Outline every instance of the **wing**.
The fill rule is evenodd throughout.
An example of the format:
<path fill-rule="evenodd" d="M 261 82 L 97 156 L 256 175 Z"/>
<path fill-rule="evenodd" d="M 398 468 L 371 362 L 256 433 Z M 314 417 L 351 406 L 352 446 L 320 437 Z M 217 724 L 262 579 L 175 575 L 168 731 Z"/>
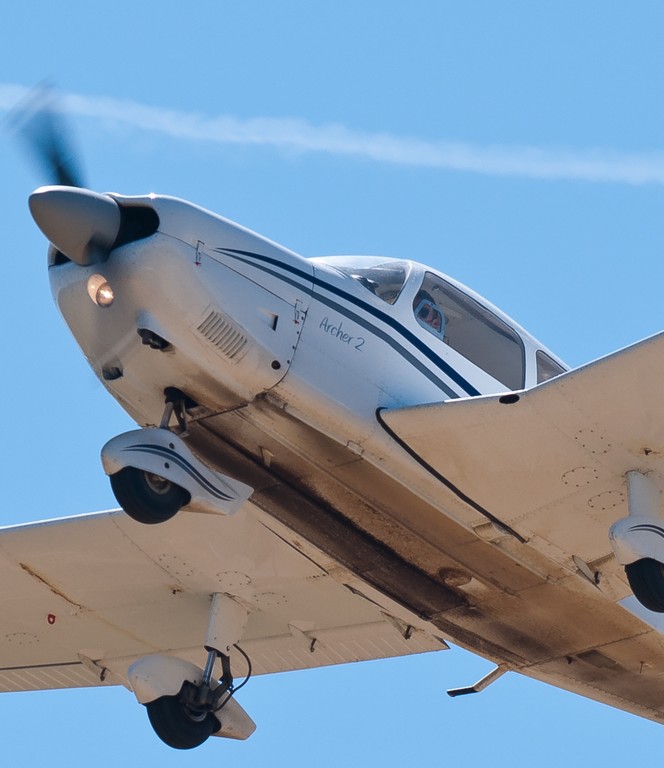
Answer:
<path fill-rule="evenodd" d="M 443 641 L 415 626 L 419 623 L 382 599 L 383 607 L 374 602 L 369 591 L 265 515 L 248 504 L 233 517 L 185 513 L 159 526 L 141 526 L 120 512 L 102 513 L 0 530 L 0 581 L 4 586 L 0 598 L 0 690 L 11 691 L 127 683 L 127 667 L 144 654 L 168 651 L 201 664 L 204 660 L 203 644 L 212 593 L 223 592 L 246 605 L 251 615 L 241 645 L 251 660 L 255 674 L 281 671 L 438 650 L 447 647 Z M 241 676 L 244 666 L 238 655 L 236 673 Z"/>
<path fill-rule="evenodd" d="M 600 610 L 614 626 L 625 626 L 602 646 L 595 637 L 571 664 L 571 656 L 543 662 L 520 671 L 651 718 L 664 719 L 664 636 L 656 628 L 655 615 L 639 606 L 631 595 L 622 569 L 614 559 L 608 537 L 609 526 L 628 514 L 625 473 L 635 469 L 648 474 L 660 490 L 664 489 L 664 334 L 658 335 L 524 392 L 382 411 L 379 417 L 391 433 L 420 463 L 427 467 L 466 510 L 465 523 L 500 546 L 501 533 L 514 552 L 515 536 L 527 547 L 546 557 L 551 566 L 549 572 L 583 573 L 590 579 L 601 573 L 599 588 L 589 591 L 588 615 Z M 557 610 L 562 621 L 583 623 L 570 600 Z M 642 621 L 627 623 L 623 607 L 638 615 Z"/>
<path fill-rule="evenodd" d="M 664 334 L 658 335 L 524 392 L 451 401 L 381 412 L 381 417 L 400 442 L 473 503 L 529 540 L 541 537 L 570 555 L 575 553 L 589 563 L 610 553 L 607 530 L 614 521 L 626 514 L 625 472 L 635 469 L 649 473 L 660 489 L 664 489 Z"/>

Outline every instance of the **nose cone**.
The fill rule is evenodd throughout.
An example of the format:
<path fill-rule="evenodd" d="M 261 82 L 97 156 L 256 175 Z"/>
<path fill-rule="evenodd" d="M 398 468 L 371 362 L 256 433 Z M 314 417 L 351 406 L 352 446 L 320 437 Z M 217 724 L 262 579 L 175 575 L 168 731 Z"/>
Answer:
<path fill-rule="evenodd" d="M 83 267 L 106 260 L 119 233 L 121 221 L 121 215 L 119 207 L 115 200 L 109 196 L 81 188 L 61 186 L 45 186 L 36 190 L 29 198 L 30 211 L 37 225 L 53 246 L 74 262 Z"/>

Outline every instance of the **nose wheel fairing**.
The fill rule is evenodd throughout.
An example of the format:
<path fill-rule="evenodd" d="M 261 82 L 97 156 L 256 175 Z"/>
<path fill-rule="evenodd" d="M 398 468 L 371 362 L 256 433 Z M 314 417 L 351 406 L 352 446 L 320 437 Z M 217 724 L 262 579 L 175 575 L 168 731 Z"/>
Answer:
<path fill-rule="evenodd" d="M 214 471 L 198 459 L 188 448 L 182 439 L 166 428 L 148 428 L 124 433 L 110 440 L 102 450 L 102 462 L 106 473 L 117 480 L 113 483 L 114 492 L 117 486 L 122 488 L 118 500 L 128 514 L 141 522 L 161 522 L 176 513 L 181 505 L 192 511 L 212 514 L 233 515 L 249 497 L 253 491 L 251 487 L 219 472 Z M 183 490 L 179 497 L 181 501 L 169 514 L 167 503 L 173 487 Z M 143 519 L 153 509 L 154 519 Z M 160 509 L 167 510 L 160 520 Z M 121 483 L 116 478 L 123 478 Z"/>

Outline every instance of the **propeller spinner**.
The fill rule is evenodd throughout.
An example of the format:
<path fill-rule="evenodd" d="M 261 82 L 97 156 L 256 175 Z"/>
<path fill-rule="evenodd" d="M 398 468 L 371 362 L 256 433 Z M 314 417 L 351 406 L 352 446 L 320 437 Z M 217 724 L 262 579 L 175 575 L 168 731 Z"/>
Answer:
<path fill-rule="evenodd" d="M 105 261 L 111 251 L 120 231 L 121 223 L 121 211 L 116 201 L 110 196 L 85 189 L 68 186 L 44 186 L 33 192 L 29 199 L 30 211 L 37 225 L 53 246 L 78 265 L 85 266 Z"/>

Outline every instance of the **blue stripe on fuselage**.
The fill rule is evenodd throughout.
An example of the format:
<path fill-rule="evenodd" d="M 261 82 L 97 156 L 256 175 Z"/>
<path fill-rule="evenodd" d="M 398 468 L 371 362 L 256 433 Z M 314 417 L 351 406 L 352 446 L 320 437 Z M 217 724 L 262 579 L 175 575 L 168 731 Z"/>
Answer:
<path fill-rule="evenodd" d="M 468 395 L 475 396 L 482 394 L 451 366 L 393 317 L 335 286 L 311 274 L 276 259 L 252 252 L 236 249 L 216 248 L 215 251 L 256 267 L 314 296 L 313 289 L 263 266 L 254 263 L 257 261 L 273 265 L 333 294 L 362 309 L 394 330 L 404 339 L 410 343 Z M 425 376 L 453 398 L 459 397 L 459 393 L 453 390 L 406 349 L 374 324 L 320 293 L 315 293 L 316 299 L 360 325 L 387 343 L 406 359 Z"/>

